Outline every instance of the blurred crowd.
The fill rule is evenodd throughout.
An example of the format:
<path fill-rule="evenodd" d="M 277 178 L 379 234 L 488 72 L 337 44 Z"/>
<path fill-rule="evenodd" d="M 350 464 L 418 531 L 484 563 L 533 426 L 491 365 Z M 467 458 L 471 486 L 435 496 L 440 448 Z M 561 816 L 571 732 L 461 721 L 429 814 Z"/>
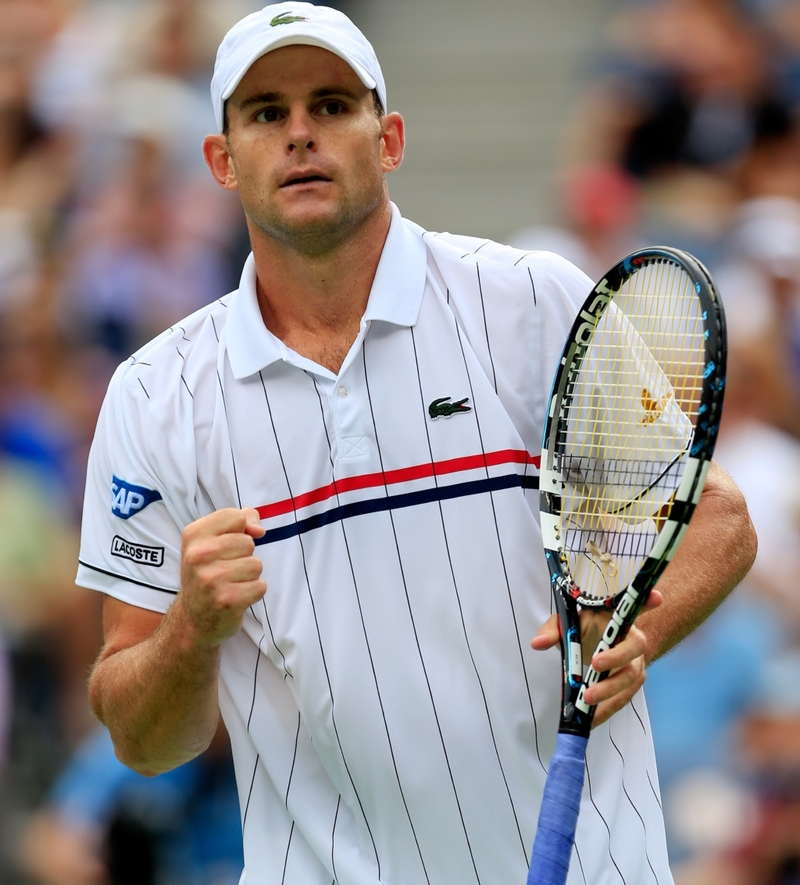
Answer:
<path fill-rule="evenodd" d="M 235 285 L 248 247 L 239 202 L 212 182 L 197 146 L 213 125 L 207 89 L 217 43 L 232 22 L 263 3 L 236 0 L 0 0 L 0 881 L 5 885 L 235 885 L 241 863 L 237 804 L 224 732 L 200 760 L 149 782 L 122 768 L 87 707 L 85 681 L 100 642 L 100 598 L 74 585 L 84 464 L 102 394 L 114 367 L 151 336 Z M 707 263 L 719 285 L 728 316 L 730 349 L 725 414 L 716 456 L 744 489 L 760 538 L 759 556 L 750 577 L 698 632 L 650 669 L 647 690 L 677 885 L 787 885 L 800 882 L 800 92 L 800 0 L 640 0 L 618 4 L 566 138 L 562 167 L 554 173 L 558 210 L 550 223 L 509 234 L 514 245 L 559 251 L 595 278 L 635 246 L 660 243 L 686 248 Z"/>
<path fill-rule="evenodd" d="M 0 0 L 0 882 L 69 885 L 100 883 L 236 885 L 242 865 L 237 801 L 224 733 L 212 753 L 170 776 L 147 782 L 117 763 L 105 732 L 92 720 L 86 700 L 86 676 L 100 644 L 100 599 L 74 585 L 85 460 L 103 391 L 115 366 L 156 333 L 235 286 L 247 246 L 239 202 L 214 184 L 202 160 L 199 141 L 214 128 L 207 88 L 218 42 L 231 24 L 260 5 L 245 0 Z"/>
<path fill-rule="evenodd" d="M 759 536 L 759 552 L 753 571 L 721 609 L 677 649 L 650 667 L 646 690 L 658 761 L 671 856 L 677 885 L 795 885 L 800 882 L 800 4 L 795 0 L 641 0 L 624 4 L 610 20 L 603 51 L 571 125 L 556 186 L 560 213 L 551 223 L 519 231 L 510 238 L 518 246 L 559 251 L 596 278 L 634 247 L 662 244 L 687 249 L 707 264 L 720 290 L 727 314 L 729 347 L 725 409 L 715 458 L 733 475 L 745 493 Z"/>

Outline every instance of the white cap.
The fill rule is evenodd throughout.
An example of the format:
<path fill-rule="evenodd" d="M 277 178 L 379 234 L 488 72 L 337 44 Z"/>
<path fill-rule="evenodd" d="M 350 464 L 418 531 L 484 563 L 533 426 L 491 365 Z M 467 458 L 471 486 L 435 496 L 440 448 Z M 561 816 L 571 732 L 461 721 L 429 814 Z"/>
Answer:
<path fill-rule="evenodd" d="M 281 47 L 298 44 L 318 46 L 328 50 L 345 60 L 368 89 L 377 91 L 384 109 L 387 107 L 385 81 L 372 45 L 346 15 L 337 10 L 304 2 L 289 1 L 268 6 L 243 18 L 229 30 L 219 46 L 211 86 L 211 95 L 217 126 L 222 133 L 224 118 L 224 103 L 232 94 L 253 63 L 268 52 Z"/>

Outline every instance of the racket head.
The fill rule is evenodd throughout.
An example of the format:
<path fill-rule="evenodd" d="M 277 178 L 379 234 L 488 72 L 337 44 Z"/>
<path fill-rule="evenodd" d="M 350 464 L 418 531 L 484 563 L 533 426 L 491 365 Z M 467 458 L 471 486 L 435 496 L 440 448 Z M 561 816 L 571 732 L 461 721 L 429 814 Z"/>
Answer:
<path fill-rule="evenodd" d="M 575 714 L 574 703 L 583 678 L 578 615 L 580 608 L 615 610 L 619 628 L 609 636 L 609 647 L 622 638 L 679 545 L 701 493 L 716 440 L 724 394 L 726 347 L 724 308 L 709 273 L 695 257 L 667 246 L 637 250 L 611 269 L 592 290 L 570 331 L 554 378 L 543 436 L 539 501 L 544 548 L 561 625 L 564 666 L 563 730 L 567 718 L 581 720 L 566 730 L 588 735 L 592 716 Z"/>

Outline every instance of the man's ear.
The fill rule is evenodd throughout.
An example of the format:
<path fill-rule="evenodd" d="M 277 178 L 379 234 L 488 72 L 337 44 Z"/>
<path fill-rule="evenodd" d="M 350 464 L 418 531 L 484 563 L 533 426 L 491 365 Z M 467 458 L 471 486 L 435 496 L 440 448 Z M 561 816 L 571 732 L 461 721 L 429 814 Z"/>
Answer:
<path fill-rule="evenodd" d="M 221 135 L 207 135 L 203 141 L 202 149 L 204 158 L 214 178 L 221 187 L 230 190 L 238 190 L 238 183 L 233 162 L 228 147 L 227 137 Z"/>
<path fill-rule="evenodd" d="M 405 143 L 404 122 L 399 113 L 393 112 L 385 115 L 382 119 L 381 148 L 381 166 L 384 173 L 392 172 L 398 168 L 402 161 Z"/>

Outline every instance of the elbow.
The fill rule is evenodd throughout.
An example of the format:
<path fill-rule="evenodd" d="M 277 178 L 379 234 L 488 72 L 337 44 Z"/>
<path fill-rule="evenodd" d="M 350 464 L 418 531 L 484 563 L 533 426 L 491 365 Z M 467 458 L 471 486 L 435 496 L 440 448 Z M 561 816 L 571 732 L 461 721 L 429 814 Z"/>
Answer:
<path fill-rule="evenodd" d="M 167 772 L 178 766 L 181 763 L 176 763 L 160 765 L 150 757 L 146 758 L 129 747 L 127 747 L 113 739 L 113 734 L 112 739 L 116 756 L 119 761 L 128 768 L 140 775 L 148 778 L 152 778 L 158 776 Z"/>
<path fill-rule="evenodd" d="M 756 530 L 751 518 L 744 495 L 733 480 L 716 462 L 712 462 L 712 471 L 709 476 L 709 500 L 712 516 L 718 526 L 719 540 L 730 570 L 732 580 L 731 589 L 744 579 L 754 564 L 758 548 L 758 540 Z"/>
<path fill-rule="evenodd" d="M 90 677 L 88 689 L 90 706 L 95 716 L 107 729 L 111 738 L 116 758 L 124 765 L 138 774 L 150 778 L 167 772 L 199 755 L 209 743 L 196 743 L 187 748 L 172 744 L 165 744 L 156 738 L 152 724 L 133 718 L 128 718 L 123 711 L 124 705 L 109 688 L 114 682 L 104 672 L 101 658 L 95 666 Z"/>
<path fill-rule="evenodd" d="M 121 763 L 138 774 L 148 778 L 156 777 L 174 769 L 196 757 L 200 753 L 192 751 L 182 753 L 173 746 L 168 753 L 160 753 L 154 748 L 125 734 L 109 729 L 116 757 Z"/>
<path fill-rule="evenodd" d="M 116 738 L 112 732 L 112 739 L 115 755 L 119 762 L 136 773 L 145 777 L 151 778 L 163 773 L 167 769 L 161 770 L 152 764 L 152 760 L 142 758 L 134 751 Z"/>

